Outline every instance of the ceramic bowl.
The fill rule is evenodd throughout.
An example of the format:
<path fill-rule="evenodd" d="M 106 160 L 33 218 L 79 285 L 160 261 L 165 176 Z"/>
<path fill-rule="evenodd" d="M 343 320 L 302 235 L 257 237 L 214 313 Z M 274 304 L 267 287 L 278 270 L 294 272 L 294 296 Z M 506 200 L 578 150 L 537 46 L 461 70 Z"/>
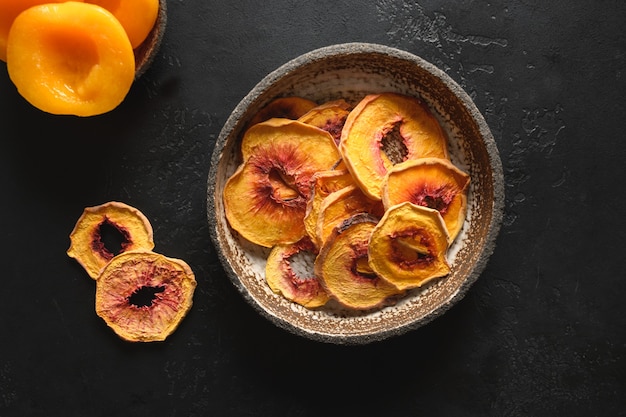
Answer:
<path fill-rule="evenodd" d="M 237 105 L 221 131 L 213 151 L 208 181 L 207 208 L 211 236 L 226 274 L 247 301 L 261 314 L 278 326 L 298 335 L 318 341 L 339 344 L 362 344 L 378 341 L 414 330 L 438 317 L 460 300 L 480 275 L 493 251 L 501 223 L 504 197 L 502 166 L 494 139 L 486 122 L 466 92 L 446 74 L 425 60 L 408 52 L 377 44 L 350 43 L 329 46 L 309 52 L 286 63 L 262 79 Z M 264 278 L 265 259 L 269 251 L 252 245 L 230 229 L 224 213 L 222 194 L 226 180 L 231 176 L 240 162 L 238 152 L 244 127 L 257 111 L 277 97 L 295 95 L 311 99 L 319 103 L 340 98 L 355 102 L 367 94 L 387 91 L 397 92 L 422 98 L 431 108 L 448 134 L 450 155 L 453 162 L 471 175 L 471 184 L 468 194 L 468 212 L 463 229 L 451 247 L 448 256 L 452 269 L 451 274 L 411 291 L 396 304 L 373 312 L 354 312 L 331 306 L 311 310 L 289 301 L 271 291 Z"/>
<path fill-rule="evenodd" d="M 148 69 L 160 47 L 167 23 L 167 5 L 166 0 L 159 0 L 159 8 L 155 24 L 146 38 L 135 50 L 135 79 L 137 79 Z"/>

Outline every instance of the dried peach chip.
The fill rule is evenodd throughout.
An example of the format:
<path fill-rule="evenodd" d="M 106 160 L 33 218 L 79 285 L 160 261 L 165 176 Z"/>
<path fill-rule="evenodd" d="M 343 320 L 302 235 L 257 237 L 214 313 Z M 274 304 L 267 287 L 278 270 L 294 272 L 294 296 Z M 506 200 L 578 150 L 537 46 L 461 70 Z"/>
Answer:
<path fill-rule="evenodd" d="M 281 294 L 287 299 L 309 308 L 322 307 L 330 298 L 313 272 L 314 259 L 317 254 L 317 249 L 309 238 L 305 237 L 298 242 L 291 244 L 281 244 L 273 247 L 268 257 L 266 265 L 266 280 L 271 289 L 277 294 Z"/>
<path fill-rule="evenodd" d="M 451 270 L 446 258 L 449 242 L 449 236 L 443 219 L 437 210 L 407 202 L 389 208 L 371 233 L 368 250 L 369 265 L 375 273 L 398 288 L 403 290 L 421 286 L 427 282 L 440 277 L 446 276 Z"/>
<path fill-rule="evenodd" d="M 361 213 L 347 219 L 337 226 L 322 247 L 314 265 L 314 270 L 327 292 L 342 305 L 348 308 L 360 310 L 367 310 L 382 307 L 393 302 L 395 296 L 401 295 L 401 291 L 375 273 L 368 265 L 368 242 L 377 220 L 367 214 Z"/>
<path fill-rule="evenodd" d="M 439 211 L 446 225 L 451 240 L 455 239 L 462 227 L 466 216 L 467 204 L 467 191 L 470 180 L 469 175 L 452 164 L 449 160 L 440 158 L 418 158 L 420 159 L 406 161 L 396 165 L 389 170 L 383 182 L 382 195 L 382 200 L 386 209 L 397 204 L 407 201 L 422 206 L 428 207 Z"/>
<path fill-rule="evenodd" d="M 426 157 L 448 158 L 447 137 L 435 116 L 425 104 L 416 98 L 395 93 L 369 94 L 357 104 L 347 117 L 342 132 L 340 147 L 346 166 L 365 193 L 375 199 L 381 199 L 381 190 L 384 176 L 393 165 L 407 160 Z"/>
<path fill-rule="evenodd" d="M 118 336 L 125 340 L 133 342 L 142 342 L 163 341 L 175 330 L 191 308 L 193 300 L 193 294 L 197 285 L 194 274 L 189 265 L 180 259 L 170 258 L 154 252 L 141 250 L 124 252 L 114 257 L 106 266 L 96 281 L 96 289 L 95 304 L 96 312 Z"/>
<path fill-rule="evenodd" d="M 224 187 L 223 198 L 226 217 L 231 227 L 252 243 L 267 247 L 271 247 L 277 244 L 292 243 L 296 242 L 306 235 L 304 223 L 307 202 L 311 188 L 311 179 L 314 173 L 331 168 L 339 158 L 339 152 L 329 132 L 295 120 L 275 118 L 256 124 L 247 131 L 242 142 L 242 151 L 244 161 L 227 181 Z"/>
<path fill-rule="evenodd" d="M 124 203 L 112 201 L 101 205 L 85 208 L 70 235 L 71 243 L 66 255 L 77 260 L 84 268 L 92 279 L 96 279 L 105 265 L 117 254 L 106 246 L 102 239 L 103 229 L 108 228 L 112 229 L 120 236 L 120 252 L 141 249 L 150 250 L 154 248 L 153 233 L 152 227 L 146 216 L 137 209 Z"/>
<path fill-rule="evenodd" d="M 248 125 L 249 126 L 274 118 L 285 118 L 294 120 L 297 119 L 313 108 L 318 105 L 313 101 L 305 98 L 294 96 L 289 96 L 287 97 L 281 97 L 274 99 L 270 102 L 253 116 Z"/>

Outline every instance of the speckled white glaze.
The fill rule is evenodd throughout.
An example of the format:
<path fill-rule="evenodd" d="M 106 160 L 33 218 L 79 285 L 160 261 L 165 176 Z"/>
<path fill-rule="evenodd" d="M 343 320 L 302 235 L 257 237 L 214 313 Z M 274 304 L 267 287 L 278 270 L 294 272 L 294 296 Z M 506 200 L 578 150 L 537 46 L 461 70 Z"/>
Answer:
<path fill-rule="evenodd" d="M 349 43 L 329 46 L 307 53 L 283 65 L 260 81 L 237 106 L 221 131 L 215 146 L 208 181 L 207 206 L 211 235 L 226 273 L 248 302 L 276 325 L 299 335 L 320 341 L 341 344 L 361 344 L 377 341 L 415 329 L 445 312 L 462 297 L 482 272 L 493 249 L 500 226 L 504 201 L 502 167 L 495 142 L 485 121 L 467 94 L 446 74 L 421 58 L 401 50 L 377 44 Z M 258 110 L 277 97 L 295 95 L 308 98 L 320 103 L 330 100 L 342 98 L 355 103 L 368 93 L 392 91 L 422 98 L 432 109 L 448 133 L 450 155 L 453 162 L 471 175 L 471 184 L 468 196 L 468 215 L 464 226 L 448 254 L 453 269 L 450 275 L 411 291 L 394 305 L 372 312 L 347 311 L 332 303 L 317 310 L 306 309 L 272 292 L 265 282 L 264 272 L 267 250 L 246 242 L 230 229 L 225 218 L 222 197 L 224 183 L 240 163 L 238 151 L 244 126 Z"/>

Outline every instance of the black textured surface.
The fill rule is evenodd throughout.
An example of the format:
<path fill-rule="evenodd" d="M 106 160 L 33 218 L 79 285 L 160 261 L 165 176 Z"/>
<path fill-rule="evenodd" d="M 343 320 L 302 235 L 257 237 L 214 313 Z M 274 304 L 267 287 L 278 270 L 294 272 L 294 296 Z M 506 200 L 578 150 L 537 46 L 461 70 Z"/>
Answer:
<path fill-rule="evenodd" d="M 0 64 L 0 172 L 2 255 L 0 322 L 0 416 L 310 416 L 369 415 L 522 416 L 626 416 L 626 285 L 622 263 L 626 225 L 623 177 L 626 148 L 623 133 L 626 50 L 626 3 L 617 0 L 592 3 L 587 1 L 411 1 L 223 2 L 168 2 L 168 27 L 158 56 L 118 109 L 101 117 L 82 119 L 45 115 L 23 101 L 9 81 L 4 64 Z M 506 177 L 505 221 L 494 253 L 483 275 L 459 304 L 427 326 L 400 337 L 364 346 L 340 346 L 317 343 L 288 333 L 252 311 L 225 276 L 210 241 L 205 209 L 206 180 L 214 141 L 231 110 L 264 75 L 297 55 L 329 44 L 353 41 L 382 43 L 412 52 L 441 67 L 469 92 L 488 122 L 499 146 Z M 164 344 L 130 344 L 118 339 L 94 313 L 94 283 L 66 253 L 69 232 L 85 206 L 120 200 L 141 209 L 153 223 L 157 251 L 187 260 L 199 279 L 193 309 L 178 329 Z"/>

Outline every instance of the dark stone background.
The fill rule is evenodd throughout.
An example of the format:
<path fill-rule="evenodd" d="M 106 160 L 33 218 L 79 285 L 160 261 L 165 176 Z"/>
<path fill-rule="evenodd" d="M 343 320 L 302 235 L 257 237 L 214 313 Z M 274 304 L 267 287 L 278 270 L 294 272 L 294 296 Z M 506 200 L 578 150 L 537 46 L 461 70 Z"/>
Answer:
<path fill-rule="evenodd" d="M 0 229 L 2 245 L 0 279 L 0 416 L 304 416 L 615 416 L 626 415 L 626 279 L 623 265 L 626 218 L 624 214 L 626 51 L 626 4 L 622 1 L 393 1 L 210 1 L 168 0 L 169 20 L 162 46 L 153 66 L 133 87 L 123 105 L 107 115 L 85 119 L 49 116 L 29 106 L 17 93 L 0 62 Z M 404 336 L 365 346 L 338 346 L 309 341 L 281 330 L 253 311 L 225 277 L 209 237 L 204 206 L 211 151 L 223 123 L 239 101 L 266 74 L 299 54 L 330 44 L 354 41 L 381 43 L 410 51 L 441 67 L 468 91 L 489 123 L 500 150 L 506 177 L 506 212 L 497 247 L 483 275 L 460 303 L 439 319 Z M 66 253 L 70 232 L 84 207 L 120 199 L 142 210 L 153 224 L 157 251 L 188 261 L 199 282 L 192 311 L 166 343 L 130 344 L 119 340 L 94 313 L 94 283 Z"/>

